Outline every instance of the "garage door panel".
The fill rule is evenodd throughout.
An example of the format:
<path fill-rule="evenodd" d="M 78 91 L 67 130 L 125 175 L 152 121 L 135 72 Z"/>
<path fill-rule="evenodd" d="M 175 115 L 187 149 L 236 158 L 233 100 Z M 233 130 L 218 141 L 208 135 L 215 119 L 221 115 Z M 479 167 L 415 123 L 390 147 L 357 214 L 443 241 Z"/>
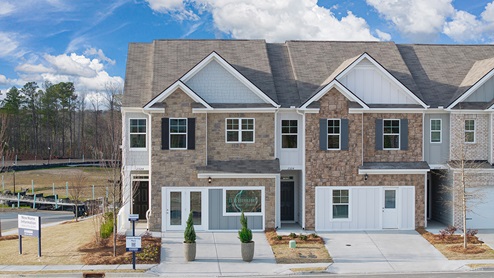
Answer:
<path fill-rule="evenodd" d="M 471 211 L 467 212 L 467 228 L 472 229 L 490 229 L 494 228 L 494 188 L 490 187 L 487 187 L 480 192 L 483 196 L 481 200 L 475 200 L 468 202 L 468 207 L 471 208 Z"/>

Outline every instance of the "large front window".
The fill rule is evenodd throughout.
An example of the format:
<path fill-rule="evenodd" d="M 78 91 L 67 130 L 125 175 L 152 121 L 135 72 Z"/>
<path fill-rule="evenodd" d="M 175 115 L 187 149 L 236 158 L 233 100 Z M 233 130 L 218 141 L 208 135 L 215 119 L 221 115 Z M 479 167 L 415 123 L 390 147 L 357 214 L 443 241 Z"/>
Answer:
<path fill-rule="evenodd" d="M 465 132 L 464 130 L 465 136 L 465 142 L 468 143 L 474 143 L 475 141 L 475 120 L 469 119 L 471 120 L 465 120 Z"/>
<path fill-rule="evenodd" d="M 383 134 L 384 144 L 383 148 L 386 149 L 400 149 L 400 120 L 383 120 Z"/>
<path fill-rule="evenodd" d="M 333 214 L 332 212 L 333 219 L 348 219 L 349 217 L 349 190 L 333 190 Z"/>
<path fill-rule="evenodd" d="M 296 120 L 282 120 L 282 148 L 297 148 L 297 139 L 298 121 Z"/>
<path fill-rule="evenodd" d="M 130 119 L 130 148 L 146 148 L 146 119 Z"/>
<path fill-rule="evenodd" d="M 340 119 L 329 119 L 328 122 L 328 149 L 336 149 L 336 150 L 340 149 L 340 141 L 341 123 Z"/>
<path fill-rule="evenodd" d="M 186 149 L 187 147 L 187 119 L 185 118 L 182 118 L 178 119 L 170 119 L 170 126 L 169 124 L 170 132 L 170 149 Z"/>
<path fill-rule="evenodd" d="M 227 215 L 232 215 L 236 214 L 239 215 L 242 211 L 246 214 L 262 214 L 262 205 L 263 197 L 262 190 L 258 189 L 224 189 L 224 213 Z"/>
<path fill-rule="evenodd" d="M 242 119 L 226 119 L 226 143 L 250 143 L 254 142 L 254 119 L 240 118 Z"/>

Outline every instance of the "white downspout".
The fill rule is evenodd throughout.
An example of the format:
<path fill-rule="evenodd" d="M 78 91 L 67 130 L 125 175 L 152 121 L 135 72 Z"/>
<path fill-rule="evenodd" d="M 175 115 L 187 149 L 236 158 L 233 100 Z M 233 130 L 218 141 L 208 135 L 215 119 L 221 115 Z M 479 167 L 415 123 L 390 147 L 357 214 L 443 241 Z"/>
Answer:
<path fill-rule="evenodd" d="M 152 114 L 143 110 L 144 114 L 148 115 L 148 130 L 149 136 L 147 137 L 148 155 L 148 168 L 149 166 L 148 175 L 148 185 L 149 189 L 148 196 L 148 205 L 149 207 L 146 213 L 147 230 L 149 231 L 150 227 L 149 219 L 152 213 L 152 207 L 151 203 L 152 197 L 152 147 Z M 162 222 L 162 226 L 163 228 L 163 224 Z"/>
<path fill-rule="evenodd" d="M 305 156 L 306 151 L 305 136 L 306 123 L 305 118 L 305 113 L 302 113 L 298 110 L 296 110 L 296 113 L 302 116 L 302 145 L 303 149 L 302 150 L 302 170 L 301 185 L 303 190 L 302 191 L 302 205 L 301 203 L 302 208 L 303 208 L 301 217 L 302 217 L 302 227 L 305 231 L 306 221 L 306 175 L 305 177 L 306 171 L 305 172 L 306 167 L 306 163 Z M 314 190 L 314 199 L 315 197 L 315 188 Z"/>

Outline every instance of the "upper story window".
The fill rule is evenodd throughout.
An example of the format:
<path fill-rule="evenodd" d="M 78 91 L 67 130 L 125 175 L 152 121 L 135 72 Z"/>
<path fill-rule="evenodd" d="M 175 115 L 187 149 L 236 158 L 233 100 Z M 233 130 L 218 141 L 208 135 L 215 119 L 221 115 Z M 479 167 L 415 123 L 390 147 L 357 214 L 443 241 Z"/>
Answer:
<path fill-rule="evenodd" d="M 333 190 L 333 205 L 332 210 L 333 208 L 332 215 L 333 219 L 348 219 L 349 217 L 349 190 Z"/>
<path fill-rule="evenodd" d="M 254 133 L 255 129 L 254 124 L 254 119 L 244 118 L 226 118 L 226 143 L 254 143 Z"/>
<path fill-rule="evenodd" d="M 328 150 L 334 149 L 335 150 L 339 150 L 340 148 L 341 128 L 340 130 L 341 124 L 341 123 L 340 119 L 328 119 Z"/>
<path fill-rule="evenodd" d="M 430 122 L 430 142 L 433 143 L 441 143 L 442 138 L 442 124 L 441 119 L 431 119 Z"/>
<path fill-rule="evenodd" d="M 187 119 L 185 118 L 172 118 L 168 120 L 170 121 L 169 125 L 169 131 L 170 141 L 169 139 L 170 144 L 169 148 L 172 149 L 187 149 Z"/>
<path fill-rule="evenodd" d="M 282 129 L 281 131 L 282 135 L 282 148 L 297 148 L 297 141 L 298 125 L 298 121 L 296 120 L 283 120 L 281 121 Z"/>
<path fill-rule="evenodd" d="M 146 119 L 130 119 L 130 148 L 146 148 Z"/>
<path fill-rule="evenodd" d="M 385 120 L 387 119 L 383 120 L 383 149 L 400 149 L 400 120 L 395 119 L 391 120 Z"/>
<path fill-rule="evenodd" d="M 469 120 L 465 120 L 465 128 L 464 132 L 465 136 L 465 142 L 468 143 L 475 143 L 475 120 L 471 119 L 467 119 Z"/>

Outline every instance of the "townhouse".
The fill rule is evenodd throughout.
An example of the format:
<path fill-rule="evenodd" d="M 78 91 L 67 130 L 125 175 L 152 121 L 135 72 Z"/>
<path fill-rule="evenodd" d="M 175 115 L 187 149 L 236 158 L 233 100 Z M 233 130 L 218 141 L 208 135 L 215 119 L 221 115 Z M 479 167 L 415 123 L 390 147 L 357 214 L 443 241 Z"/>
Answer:
<path fill-rule="evenodd" d="M 493 202 L 483 202 L 470 216 L 472 225 L 483 225 L 486 221 L 477 217 L 494 220 L 494 210 L 489 208 L 494 202 L 494 181 L 492 135 L 494 46 L 398 45 L 392 42 L 335 42 L 289 41 L 282 43 L 267 43 L 262 40 L 156 40 L 150 43 L 131 43 L 129 47 L 123 104 L 123 206 L 119 213 L 119 230 L 128 228 L 127 216 L 131 213 L 139 214 L 153 232 L 183 230 L 187 216 L 192 211 L 197 230 L 235 230 L 239 228 L 239 214 L 244 211 L 254 231 L 297 224 L 305 229 L 322 231 L 339 230 L 415 229 L 431 219 L 458 225 L 459 210 L 443 201 L 459 199 L 453 191 L 439 190 L 458 183 L 458 169 L 452 161 L 466 160 L 482 167 L 469 167 L 475 178 L 470 184 L 482 187 Z"/>

